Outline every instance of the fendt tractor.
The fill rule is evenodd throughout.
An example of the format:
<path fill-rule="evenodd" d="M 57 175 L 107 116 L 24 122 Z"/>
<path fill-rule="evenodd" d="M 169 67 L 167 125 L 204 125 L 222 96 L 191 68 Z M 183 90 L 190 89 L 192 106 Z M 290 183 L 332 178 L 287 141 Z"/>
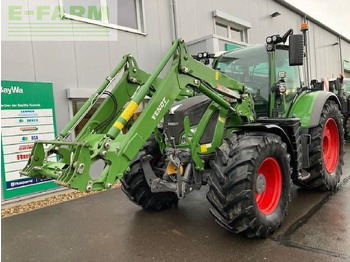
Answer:
<path fill-rule="evenodd" d="M 344 137 L 339 99 L 333 93 L 322 90 L 314 90 L 304 81 L 302 67 L 305 57 L 303 34 L 294 34 L 292 29 L 285 34 L 267 37 L 265 45 L 258 45 L 227 52 L 214 59 L 212 68 L 205 65 L 206 59 L 213 55 L 201 53 L 192 58 L 184 41 L 180 39 L 174 41 L 171 47 L 152 74 L 148 74 L 140 69 L 132 55 L 126 55 L 97 91 L 87 101 L 54 141 L 39 141 L 35 143 L 28 163 L 21 173 L 28 176 L 41 179 L 52 178 L 60 185 L 86 192 L 108 189 L 120 178 L 122 189 L 129 199 L 143 208 L 158 211 L 173 207 L 188 194 L 209 183 L 207 198 L 211 205 L 210 211 L 219 225 L 234 233 L 241 233 L 249 237 L 267 237 L 278 229 L 286 213 L 290 197 L 291 181 L 305 189 L 336 190 L 342 173 Z M 72 131 L 101 96 L 107 97 L 72 143 L 67 140 Z M 126 133 L 122 131 L 147 95 L 150 99 L 139 116 Z M 97 162 L 103 163 L 100 173 L 90 172 Z M 169 62 L 164 78 L 159 76 Z M 57 161 L 50 161 L 52 155 L 57 156 Z"/>

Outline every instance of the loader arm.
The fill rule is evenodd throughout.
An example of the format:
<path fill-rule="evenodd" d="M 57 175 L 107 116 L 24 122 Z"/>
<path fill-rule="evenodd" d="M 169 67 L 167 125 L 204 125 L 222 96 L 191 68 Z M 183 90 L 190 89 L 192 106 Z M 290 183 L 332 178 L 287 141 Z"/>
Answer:
<path fill-rule="evenodd" d="M 189 87 L 196 89 L 211 99 L 222 108 L 241 118 L 243 122 L 251 122 L 255 120 L 252 100 L 242 84 L 202 64 L 191 57 L 183 40 L 177 39 L 153 73 L 149 74 L 139 69 L 135 60 L 131 55 L 126 55 L 111 74 L 106 79 L 101 86 L 84 105 L 62 131 L 55 141 L 36 141 L 31 156 L 26 166 L 21 173 L 25 175 L 37 178 L 54 178 L 57 184 L 87 192 L 111 188 L 112 184 L 123 176 L 124 172 L 129 168 L 130 163 L 155 129 L 170 107 L 177 98 L 191 94 Z M 75 127 L 98 99 L 105 94 L 109 95 L 87 123 L 74 142 L 65 142 L 66 139 Z M 140 104 L 148 94 L 151 98 L 139 117 L 125 135 L 121 132 Z M 98 176 L 90 173 L 91 164 L 101 160 L 104 162 L 104 167 Z M 124 72 L 111 92 L 106 92 L 107 89 L 124 67 Z M 172 57 L 173 59 L 170 68 L 163 79 L 158 76 Z M 57 162 L 48 161 L 48 157 L 55 154 L 60 158 Z"/>

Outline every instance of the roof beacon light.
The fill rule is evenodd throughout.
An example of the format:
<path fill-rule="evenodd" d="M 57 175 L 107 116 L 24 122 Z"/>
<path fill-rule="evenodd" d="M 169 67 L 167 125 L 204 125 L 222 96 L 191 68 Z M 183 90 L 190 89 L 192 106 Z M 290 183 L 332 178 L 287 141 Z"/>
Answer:
<path fill-rule="evenodd" d="M 301 31 L 307 31 L 308 29 L 308 24 L 305 22 L 304 21 L 301 25 Z"/>

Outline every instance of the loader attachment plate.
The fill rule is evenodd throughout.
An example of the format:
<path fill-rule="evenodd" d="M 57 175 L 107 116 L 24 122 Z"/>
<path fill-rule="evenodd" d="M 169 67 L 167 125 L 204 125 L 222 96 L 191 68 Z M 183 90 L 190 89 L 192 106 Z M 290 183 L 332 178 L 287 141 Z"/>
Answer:
<path fill-rule="evenodd" d="M 91 152 L 91 147 L 88 143 L 76 142 L 46 141 L 37 141 L 34 146 L 31 157 L 28 162 L 28 163 L 21 173 L 23 175 L 41 179 L 48 178 L 52 178 L 56 180 L 55 183 L 64 186 L 82 191 L 88 192 L 91 191 L 94 183 L 94 190 L 99 190 L 104 189 L 102 183 L 98 183 L 98 181 L 92 181 L 89 173 L 92 160 L 90 152 Z M 49 156 L 52 160 L 52 155 L 56 155 L 58 160 L 57 162 L 49 161 Z M 103 180 L 102 174 L 106 172 L 104 169 L 98 180 Z M 48 150 L 45 150 L 45 146 L 49 145 Z M 108 169 L 109 165 L 105 165 L 105 169 Z"/>

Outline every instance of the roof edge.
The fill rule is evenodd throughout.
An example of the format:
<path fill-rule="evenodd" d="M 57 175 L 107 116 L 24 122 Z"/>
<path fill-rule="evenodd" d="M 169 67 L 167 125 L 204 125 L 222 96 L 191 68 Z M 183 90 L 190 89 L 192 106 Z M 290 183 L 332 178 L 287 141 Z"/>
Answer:
<path fill-rule="evenodd" d="M 350 39 L 349 39 L 343 35 L 316 19 L 306 13 L 289 3 L 284 0 L 274 0 L 274 1 L 291 10 L 305 18 L 310 21 L 318 25 L 324 29 L 337 36 L 350 44 Z"/>

